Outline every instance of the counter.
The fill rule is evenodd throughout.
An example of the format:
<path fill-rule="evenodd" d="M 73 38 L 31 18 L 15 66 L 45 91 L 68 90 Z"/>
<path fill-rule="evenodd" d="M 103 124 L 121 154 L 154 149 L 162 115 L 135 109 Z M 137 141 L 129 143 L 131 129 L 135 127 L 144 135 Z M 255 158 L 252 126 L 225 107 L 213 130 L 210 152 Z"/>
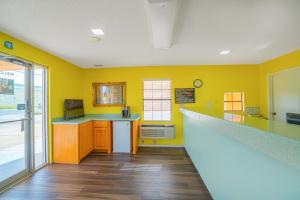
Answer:
<path fill-rule="evenodd" d="M 299 125 L 289 124 L 277 121 L 274 121 L 263 118 L 246 116 L 242 114 L 232 113 L 224 113 L 206 112 L 200 111 L 196 109 L 191 109 L 187 110 L 185 109 L 181 109 L 181 112 L 189 112 L 189 115 L 194 117 L 207 116 L 231 122 L 245 126 L 253 128 L 258 129 L 264 132 L 269 132 L 273 134 L 282 136 L 298 140 L 300 141 L 300 127 Z"/>
<path fill-rule="evenodd" d="M 74 164 L 79 164 L 81 160 L 92 152 L 112 153 L 114 151 L 113 144 L 117 143 L 112 141 L 115 139 L 113 132 L 113 121 L 125 121 L 128 125 L 127 129 L 129 150 L 131 154 L 136 154 L 138 149 L 138 138 L 139 116 L 133 113 L 130 118 L 122 118 L 122 116 L 117 114 L 102 114 L 100 115 L 86 115 L 83 117 L 70 120 L 65 120 L 61 118 L 54 119 L 52 122 L 53 154 L 53 163 Z M 115 126 L 114 128 L 115 132 L 117 130 Z"/>
<path fill-rule="evenodd" d="M 203 113 L 193 110 L 181 109 L 180 111 L 183 115 L 184 146 L 214 199 L 229 200 L 241 199 L 246 200 L 251 200 L 270 199 L 275 200 L 283 199 L 296 200 L 300 199 L 300 126 L 266 120 L 262 119 L 227 113 L 223 114 L 209 113 Z"/>
<path fill-rule="evenodd" d="M 69 120 L 65 120 L 64 118 L 55 118 L 52 120 L 52 124 L 80 124 L 88 122 L 95 120 L 102 121 L 132 121 L 139 120 L 140 118 L 138 114 L 130 114 L 132 115 L 128 118 L 123 118 L 122 115 L 118 114 L 88 114 L 83 117 L 73 119 Z"/>

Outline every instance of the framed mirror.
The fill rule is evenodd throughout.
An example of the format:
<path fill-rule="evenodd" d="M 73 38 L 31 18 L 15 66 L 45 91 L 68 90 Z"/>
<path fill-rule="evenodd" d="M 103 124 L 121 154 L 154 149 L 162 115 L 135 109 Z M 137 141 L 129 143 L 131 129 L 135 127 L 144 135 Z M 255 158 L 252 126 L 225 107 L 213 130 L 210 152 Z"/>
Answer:
<path fill-rule="evenodd" d="M 93 83 L 93 105 L 96 106 L 121 106 L 125 105 L 125 82 L 115 82 L 113 83 Z"/>

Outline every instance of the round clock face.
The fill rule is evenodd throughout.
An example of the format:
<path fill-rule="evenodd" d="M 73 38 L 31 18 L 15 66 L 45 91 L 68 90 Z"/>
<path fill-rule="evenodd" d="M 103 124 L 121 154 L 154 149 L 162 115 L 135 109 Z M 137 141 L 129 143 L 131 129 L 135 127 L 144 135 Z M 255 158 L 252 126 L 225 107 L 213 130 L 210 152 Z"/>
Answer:
<path fill-rule="evenodd" d="M 196 81 L 195 79 L 193 83 L 194 87 L 199 88 L 202 86 L 202 81 L 200 79 L 196 79 Z"/>

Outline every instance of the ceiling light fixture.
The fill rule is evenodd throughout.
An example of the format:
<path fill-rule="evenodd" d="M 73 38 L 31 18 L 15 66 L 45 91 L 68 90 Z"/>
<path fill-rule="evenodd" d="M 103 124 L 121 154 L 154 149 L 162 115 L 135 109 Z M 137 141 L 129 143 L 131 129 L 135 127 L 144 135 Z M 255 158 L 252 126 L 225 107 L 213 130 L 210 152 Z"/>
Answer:
<path fill-rule="evenodd" d="M 104 35 L 104 31 L 100 28 L 94 28 L 96 29 L 91 29 L 92 33 L 96 36 L 103 36 Z"/>
<path fill-rule="evenodd" d="M 220 53 L 220 55 L 226 55 L 230 53 L 232 51 L 228 50 L 222 50 Z"/>

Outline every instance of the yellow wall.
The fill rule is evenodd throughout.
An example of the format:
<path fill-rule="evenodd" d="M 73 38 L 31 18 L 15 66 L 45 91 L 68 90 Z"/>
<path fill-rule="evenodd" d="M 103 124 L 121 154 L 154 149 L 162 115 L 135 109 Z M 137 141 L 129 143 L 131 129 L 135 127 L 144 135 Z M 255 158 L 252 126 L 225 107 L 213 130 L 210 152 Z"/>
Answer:
<path fill-rule="evenodd" d="M 84 92 L 85 112 L 93 114 L 106 113 L 121 113 L 121 107 L 93 107 L 92 102 L 92 82 L 126 82 L 126 89 L 127 103 L 131 108 L 131 113 L 137 113 L 142 117 L 142 110 L 143 106 L 142 101 L 142 83 L 143 79 L 152 78 L 168 78 L 172 80 L 172 103 L 172 121 L 171 123 L 176 125 L 176 139 L 172 140 L 162 140 L 157 143 L 159 144 L 176 145 L 182 145 L 182 122 L 181 115 L 179 112 L 179 105 L 174 103 L 174 88 L 193 87 L 193 80 L 198 78 L 203 81 L 203 87 L 199 89 L 196 89 L 196 104 L 185 104 L 185 108 L 197 108 L 202 110 L 206 110 L 206 104 L 211 104 L 212 106 L 211 110 L 214 112 L 223 112 L 223 99 L 224 92 L 239 91 L 243 91 L 245 94 L 245 106 L 259 106 L 259 99 L 258 95 L 259 87 L 258 67 L 255 65 L 238 65 L 234 66 L 187 66 L 165 67 L 132 67 L 114 68 L 100 69 L 88 69 L 84 70 L 84 80 L 83 84 L 84 88 Z M 143 144 L 152 144 L 153 141 L 148 140 Z"/>
<path fill-rule="evenodd" d="M 49 144 L 51 144 L 51 129 L 50 122 L 52 118 L 59 117 L 63 117 L 63 100 L 66 98 L 82 98 L 82 69 L 48 53 L 25 43 L 19 40 L 0 32 L 0 52 L 16 56 L 38 64 L 39 64 L 48 68 L 48 99 L 49 111 L 48 116 L 49 138 Z M 7 40 L 13 42 L 14 47 L 13 50 L 7 49 L 3 47 L 3 43 Z M 49 145 L 49 152 L 51 152 L 51 145 Z"/>
<path fill-rule="evenodd" d="M 268 75 L 272 73 L 291 68 L 296 67 L 300 67 L 300 50 L 298 50 L 291 53 L 273 59 L 269 61 L 263 63 L 259 65 L 260 89 L 259 95 L 260 97 L 260 105 L 261 111 L 264 116 L 268 117 Z"/>
<path fill-rule="evenodd" d="M 196 90 L 196 104 L 186 104 L 185 108 L 196 108 L 204 111 L 207 110 L 207 104 L 211 104 L 211 112 L 223 112 L 223 96 L 224 92 L 237 91 L 243 91 L 245 94 L 245 106 L 260 106 L 264 115 L 267 115 L 267 77 L 270 73 L 300 65 L 300 50 L 258 65 L 234 65 L 212 66 L 185 66 L 163 67 L 131 67 L 100 69 L 82 69 L 48 53 L 9 36 L 0 31 L 0 51 L 12 55 L 34 62 L 47 67 L 49 75 L 48 83 L 49 107 L 49 144 L 51 144 L 51 132 L 50 119 L 63 116 L 63 100 L 66 98 L 83 98 L 85 102 L 85 109 L 86 113 L 120 113 L 120 107 L 92 107 L 92 82 L 126 82 L 127 94 L 127 103 L 131 108 L 131 112 L 140 114 L 142 117 L 142 80 L 148 78 L 170 78 L 172 81 L 172 96 L 173 100 L 172 111 L 172 119 L 171 123 L 176 125 L 176 139 L 172 140 L 162 140 L 158 144 L 177 145 L 182 145 L 182 133 L 181 116 L 178 111 L 180 105 L 174 104 L 174 88 L 193 87 L 192 83 L 194 79 L 199 78 L 203 81 L 203 87 Z M 3 43 L 6 39 L 14 43 L 14 49 L 10 50 L 3 47 Z M 145 141 L 145 144 L 152 144 L 152 141 Z"/>

